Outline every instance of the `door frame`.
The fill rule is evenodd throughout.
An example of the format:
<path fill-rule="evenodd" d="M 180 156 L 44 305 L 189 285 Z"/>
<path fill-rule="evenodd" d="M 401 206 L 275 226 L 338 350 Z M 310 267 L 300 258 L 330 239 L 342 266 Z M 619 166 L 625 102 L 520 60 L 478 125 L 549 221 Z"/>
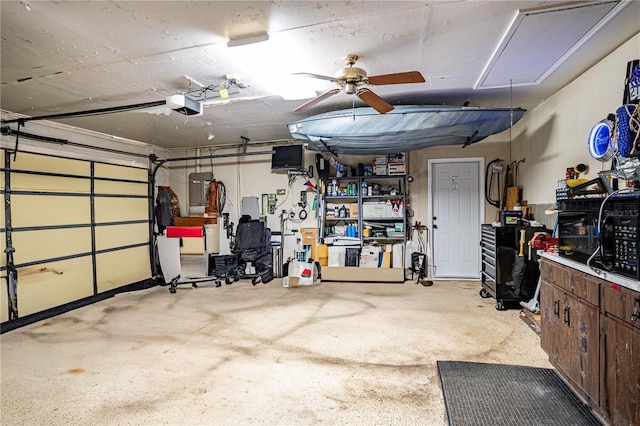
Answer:
<path fill-rule="evenodd" d="M 485 206 L 483 201 L 485 196 L 485 189 L 484 185 L 485 173 L 485 157 L 465 157 L 457 158 L 453 158 L 443 158 L 427 159 L 427 224 L 428 228 L 427 232 L 428 250 L 429 261 L 431 265 L 428 269 L 428 275 L 430 279 L 441 280 L 451 280 L 451 278 L 434 278 L 435 272 L 433 233 L 433 181 L 432 177 L 433 169 L 435 164 L 450 163 L 478 163 L 479 185 L 478 197 L 480 215 L 479 220 L 479 224 L 485 223 Z M 481 253 L 478 249 L 478 259 L 480 260 Z M 467 277 L 465 280 L 469 280 Z"/>

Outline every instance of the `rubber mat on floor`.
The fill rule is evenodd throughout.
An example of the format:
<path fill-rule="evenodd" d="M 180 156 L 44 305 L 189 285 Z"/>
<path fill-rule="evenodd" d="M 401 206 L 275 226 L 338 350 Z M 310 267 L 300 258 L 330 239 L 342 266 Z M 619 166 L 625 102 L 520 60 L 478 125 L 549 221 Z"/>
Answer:
<path fill-rule="evenodd" d="M 437 361 L 437 365 L 444 397 L 449 426 L 492 425 L 522 425 L 599 426 L 603 425 L 584 402 L 582 402 L 553 369 L 520 366 L 453 361 Z"/>

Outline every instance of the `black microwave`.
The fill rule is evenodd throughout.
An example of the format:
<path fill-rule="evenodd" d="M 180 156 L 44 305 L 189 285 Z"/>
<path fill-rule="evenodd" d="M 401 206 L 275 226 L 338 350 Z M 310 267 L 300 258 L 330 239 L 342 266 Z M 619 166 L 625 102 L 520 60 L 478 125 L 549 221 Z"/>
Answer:
<path fill-rule="evenodd" d="M 571 199 L 559 201 L 558 225 L 557 236 L 558 234 L 560 255 L 568 257 L 581 263 L 589 264 L 615 273 L 636 279 L 640 279 L 639 261 L 640 233 L 640 226 L 638 215 L 640 208 L 640 198 L 636 195 L 622 195 L 609 198 L 602 209 L 602 214 L 600 218 L 600 209 L 604 198 L 600 197 L 576 199 Z"/>

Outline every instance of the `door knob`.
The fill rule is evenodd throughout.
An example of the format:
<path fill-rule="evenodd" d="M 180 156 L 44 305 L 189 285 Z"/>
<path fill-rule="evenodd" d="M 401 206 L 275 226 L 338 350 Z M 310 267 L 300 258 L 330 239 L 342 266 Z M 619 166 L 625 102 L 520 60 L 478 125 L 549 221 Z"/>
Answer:
<path fill-rule="evenodd" d="M 437 216 L 436 218 L 434 215 L 433 220 L 437 220 Z"/>
<path fill-rule="evenodd" d="M 435 224 L 433 224 L 432 228 L 433 226 L 433 229 L 438 229 L 438 226 Z"/>

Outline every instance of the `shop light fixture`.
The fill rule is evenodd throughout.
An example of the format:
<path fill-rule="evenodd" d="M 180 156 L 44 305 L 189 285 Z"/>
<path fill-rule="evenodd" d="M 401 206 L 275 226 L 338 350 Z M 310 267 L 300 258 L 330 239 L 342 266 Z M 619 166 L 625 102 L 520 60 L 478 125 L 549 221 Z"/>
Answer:
<path fill-rule="evenodd" d="M 258 43 L 268 41 L 269 39 L 269 34 L 265 32 L 262 33 L 252 34 L 229 39 L 227 46 L 228 48 L 234 47 L 241 46 Z"/>
<path fill-rule="evenodd" d="M 250 81 L 252 89 L 279 96 L 286 100 L 294 100 L 309 99 L 316 96 L 318 90 L 323 90 L 327 82 L 315 82 L 311 79 L 290 75 L 300 70 L 301 64 L 290 61 L 290 51 L 296 51 L 296 43 L 287 32 L 274 33 L 270 35 L 265 32 L 240 37 L 229 40 L 227 46 L 231 47 L 222 52 L 226 59 L 236 67 L 234 71 L 242 75 L 242 80 Z M 268 44 L 263 42 L 268 40 Z"/>

